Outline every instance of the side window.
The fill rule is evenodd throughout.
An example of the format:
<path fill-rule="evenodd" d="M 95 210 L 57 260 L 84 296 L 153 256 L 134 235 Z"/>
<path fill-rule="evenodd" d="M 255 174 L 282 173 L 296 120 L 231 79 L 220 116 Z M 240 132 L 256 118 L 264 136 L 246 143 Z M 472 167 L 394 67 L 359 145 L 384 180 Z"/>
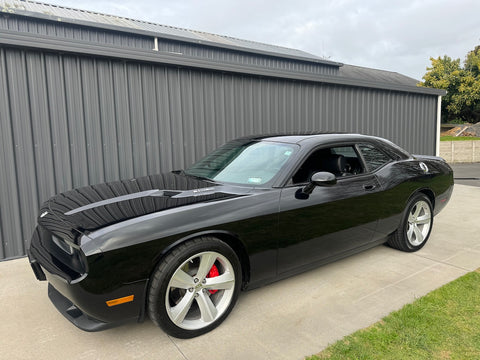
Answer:
<path fill-rule="evenodd" d="M 290 183 L 295 184 L 299 184 L 309 182 L 312 175 L 317 172 L 324 171 L 333 173 L 337 177 L 342 177 L 360 174 L 364 172 L 358 155 L 353 146 L 340 146 L 338 147 L 324 148 L 314 151 L 304 162 L 292 178 Z"/>
<path fill-rule="evenodd" d="M 368 170 L 370 172 L 375 170 L 389 162 L 393 160 L 391 157 L 380 150 L 369 144 L 361 144 L 357 147 L 359 148 L 364 159 Z"/>
<path fill-rule="evenodd" d="M 343 147 L 336 147 L 331 149 L 331 152 L 335 154 L 342 155 L 346 157 L 357 157 L 356 153 L 353 147 L 351 146 L 345 146 Z"/>

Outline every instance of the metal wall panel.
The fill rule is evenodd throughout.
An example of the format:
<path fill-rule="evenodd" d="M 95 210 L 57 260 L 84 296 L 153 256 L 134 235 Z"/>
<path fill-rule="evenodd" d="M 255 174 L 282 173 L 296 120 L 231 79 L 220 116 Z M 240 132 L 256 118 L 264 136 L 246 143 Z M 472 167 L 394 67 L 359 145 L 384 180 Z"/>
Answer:
<path fill-rule="evenodd" d="M 0 183 L 0 258 L 9 258 L 25 254 L 25 246 L 34 228 L 39 205 L 55 193 L 84 185 L 162 172 L 184 167 L 230 139 L 249 134 L 307 130 L 357 132 L 385 137 L 414 153 L 435 154 L 436 96 L 240 75 L 63 54 L 47 53 L 0 47 L 0 124 L 1 128 Z"/>
<path fill-rule="evenodd" d="M 153 50 L 155 45 L 153 36 L 145 36 L 110 30 L 98 29 L 56 21 L 52 21 L 37 19 L 33 20 L 26 17 L 6 15 L 0 15 L 0 29 L 32 34 L 37 35 L 46 35 L 53 38 L 65 38 L 76 42 L 80 41 L 98 45 L 111 45 L 126 48 L 133 48 L 145 51 Z M 304 61 L 250 53 L 242 51 L 223 48 L 217 48 L 209 46 L 158 38 L 157 43 L 159 52 L 175 53 L 186 56 L 220 62 L 254 66 L 271 69 L 286 70 L 294 72 L 301 72 L 319 75 L 336 75 L 340 72 L 338 65 L 318 63 L 310 61 Z"/>
<path fill-rule="evenodd" d="M 313 74 L 331 75 L 333 76 L 339 74 L 339 67 L 325 64 L 274 57 L 255 54 L 244 53 L 232 50 L 218 48 L 214 48 L 202 45 L 192 44 L 158 38 L 158 50 L 166 52 L 176 53 L 188 56 L 196 57 L 225 62 L 236 63 L 244 65 L 253 65 L 261 67 L 266 67 L 272 69 L 277 69 L 302 72 L 307 72 Z"/>
<path fill-rule="evenodd" d="M 132 34 L 161 37 L 196 44 L 200 43 L 218 48 L 227 48 L 242 51 L 253 52 L 257 54 L 268 54 L 285 58 L 301 58 L 305 60 L 338 66 L 338 63 L 324 59 L 318 57 L 300 50 L 288 48 L 225 36 L 153 23 L 116 16 L 98 13 L 51 4 L 21 0 L 0 0 L 0 11 L 4 13 L 9 17 L 27 17 L 34 21 L 42 22 L 41 26 L 47 26 L 45 21 L 55 23 L 61 28 L 61 24 L 71 24 L 90 28 L 94 28 L 92 36 L 96 37 L 96 33 L 102 33 L 102 30 L 126 32 Z M 65 27 L 65 31 L 69 32 L 72 29 Z"/>
<path fill-rule="evenodd" d="M 37 35 L 47 35 L 53 37 L 65 38 L 77 41 L 82 41 L 101 44 L 105 44 L 138 49 L 149 50 L 153 49 L 155 39 L 151 36 L 145 36 L 121 32 L 90 28 L 85 26 L 70 24 L 59 21 L 52 21 L 37 19 L 34 21 L 27 17 L 8 15 L 0 15 L 0 29 L 29 33 Z"/>

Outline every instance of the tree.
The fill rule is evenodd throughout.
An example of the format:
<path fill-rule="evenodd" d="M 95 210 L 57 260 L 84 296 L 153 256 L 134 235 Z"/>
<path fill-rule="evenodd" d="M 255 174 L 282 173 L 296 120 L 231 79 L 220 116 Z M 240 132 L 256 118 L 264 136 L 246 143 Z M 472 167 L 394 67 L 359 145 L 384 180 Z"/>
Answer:
<path fill-rule="evenodd" d="M 480 46 L 476 46 L 474 50 L 470 51 L 467 55 L 464 62 L 463 69 L 460 64 L 460 59 L 453 60 L 447 56 L 435 58 L 430 58 L 432 66 L 427 68 L 427 73 L 423 76 L 424 82 L 417 84 L 420 86 L 430 87 L 447 90 L 447 94 L 442 100 L 442 121 L 445 122 L 457 120 L 474 123 L 480 122 Z"/>
<path fill-rule="evenodd" d="M 446 122 L 455 119 L 455 117 L 452 119 L 448 108 L 452 103 L 452 96 L 458 92 L 463 74 L 460 64 L 460 59 L 453 60 L 449 57 L 445 55 L 443 58 L 439 57 L 436 59 L 431 57 L 430 59 L 432 66 L 427 68 L 427 73 L 423 76 L 424 82 L 419 83 L 420 86 L 429 87 L 446 90 L 447 93 L 442 100 L 442 121 Z"/>
<path fill-rule="evenodd" d="M 478 77 L 480 74 L 480 45 L 477 45 L 474 50 L 470 51 L 467 55 L 465 61 L 465 70 L 471 72 L 474 76 Z"/>

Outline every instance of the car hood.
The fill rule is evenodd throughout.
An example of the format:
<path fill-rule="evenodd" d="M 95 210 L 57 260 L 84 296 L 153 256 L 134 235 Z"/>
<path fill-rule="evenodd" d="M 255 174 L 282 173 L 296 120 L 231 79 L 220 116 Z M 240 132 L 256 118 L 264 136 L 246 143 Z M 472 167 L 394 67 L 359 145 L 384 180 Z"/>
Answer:
<path fill-rule="evenodd" d="M 251 189 L 224 185 L 174 173 L 166 173 L 88 186 L 79 188 L 56 195 L 45 202 L 41 208 L 38 223 L 59 236 L 73 240 L 86 230 L 91 231 L 132 218 L 168 209 L 200 202 L 225 199 L 248 194 Z"/>

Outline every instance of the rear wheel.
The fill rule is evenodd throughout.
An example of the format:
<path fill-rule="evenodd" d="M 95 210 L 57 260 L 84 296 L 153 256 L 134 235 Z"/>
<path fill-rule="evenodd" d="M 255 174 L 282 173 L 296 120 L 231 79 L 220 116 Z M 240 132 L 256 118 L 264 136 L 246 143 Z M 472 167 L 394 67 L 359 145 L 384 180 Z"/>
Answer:
<path fill-rule="evenodd" d="M 404 251 L 411 252 L 417 251 L 423 247 L 429 238 L 433 223 L 433 214 L 431 202 L 429 198 L 425 195 L 420 193 L 412 197 L 407 206 L 401 222 L 400 226 L 393 235 L 389 238 L 388 243 L 391 247 Z"/>
<path fill-rule="evenodd" d="M 206 237 L 192 240 L 180 245 L 164 258 L 155 272 L 150 285 L 148 300 L 148 310 L 151 320 L 163 329 L 167 334 L 180 338 L 189 338 L 201 335 L 215 328 L 226 318 L 234 306 L 237 299 L 241 283 L 241 267 L 238 257 L 228 245 L 213 237 Z"/>

